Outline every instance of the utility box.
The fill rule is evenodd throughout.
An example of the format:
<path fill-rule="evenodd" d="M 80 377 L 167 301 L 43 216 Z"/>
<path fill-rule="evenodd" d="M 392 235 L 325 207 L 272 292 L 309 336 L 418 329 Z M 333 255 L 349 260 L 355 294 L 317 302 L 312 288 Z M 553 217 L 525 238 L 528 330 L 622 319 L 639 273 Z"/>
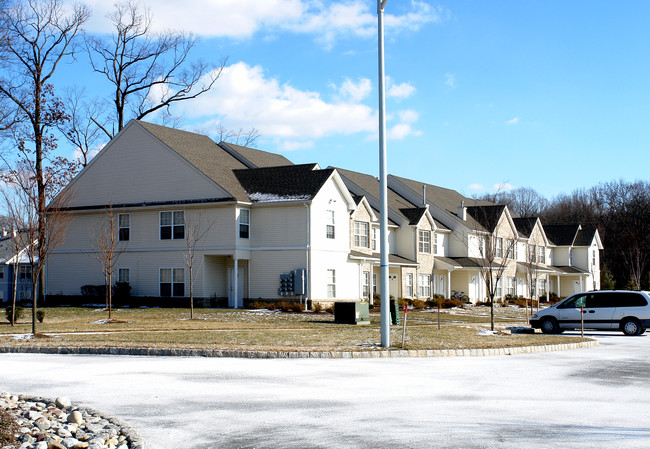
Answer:
<path fill-rule="evenodd" d="M 335 316 L 335 322 L 343 324 L 354 324 L 361 325 L 370 324 L 369 305 L 367 302 L 335 302 L 334 306 Z"/>
<path fill-rule="evenodd" d="M 390 311 L 391 321 L 393 325 L 399 325 L 400 323 L 400 315 L 399 304 L 397 300 L 395 299 L 390 299 Z"/>

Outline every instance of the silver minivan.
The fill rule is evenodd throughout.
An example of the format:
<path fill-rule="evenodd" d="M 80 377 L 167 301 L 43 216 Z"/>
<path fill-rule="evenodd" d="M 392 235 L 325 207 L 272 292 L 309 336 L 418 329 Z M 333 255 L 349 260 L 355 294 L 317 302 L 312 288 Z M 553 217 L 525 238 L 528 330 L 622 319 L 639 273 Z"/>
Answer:
<path fill-rule="evenodd" d="M 530 320 L 531 327 L 540 329 L 546 334 L 560 333 L 565 330 L 581 328 L 581 314 L 584 313 L 584 328 L 598 330 L 621 330 L 626 336 L 642 335 L 650 325 L 650 292 L 639 291 L 604 290 L 577 293 L 550 307 L 533 314 Z"/>

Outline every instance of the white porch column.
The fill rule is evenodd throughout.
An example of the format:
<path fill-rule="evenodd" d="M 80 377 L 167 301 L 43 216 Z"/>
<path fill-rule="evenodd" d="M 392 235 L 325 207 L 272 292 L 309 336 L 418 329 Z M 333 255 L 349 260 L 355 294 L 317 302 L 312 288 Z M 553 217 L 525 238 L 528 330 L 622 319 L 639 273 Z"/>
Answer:
<path fill-rule="evenodd" d="M 233 257 L 234 261 L 233 282 L 233 300 L 234 308 L 237 309 L 239 305 L 238 302 L 238 260 L 235 255 L 235 257 Z"/>
<path fill-rule="evenodd" d="M 447 277 L 447 281 L 446 296 L 448 299 L 451 298 L 451 270 L 448 270 Z"/>

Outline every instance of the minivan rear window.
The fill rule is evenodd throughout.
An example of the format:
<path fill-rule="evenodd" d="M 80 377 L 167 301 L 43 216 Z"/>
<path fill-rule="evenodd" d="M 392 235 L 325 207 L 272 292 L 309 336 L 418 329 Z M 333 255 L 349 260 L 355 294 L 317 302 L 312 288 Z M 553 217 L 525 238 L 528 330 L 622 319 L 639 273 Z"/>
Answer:
<path fill-rule="evenodd" d="M 613 296 L 612 301 L 616 307 L 639 307 L 646 306 L 648 303 L 644 296 L 641 294 L 629 292 L 623 292 L 619 293 L 614 292 L 607 294 Z"/>

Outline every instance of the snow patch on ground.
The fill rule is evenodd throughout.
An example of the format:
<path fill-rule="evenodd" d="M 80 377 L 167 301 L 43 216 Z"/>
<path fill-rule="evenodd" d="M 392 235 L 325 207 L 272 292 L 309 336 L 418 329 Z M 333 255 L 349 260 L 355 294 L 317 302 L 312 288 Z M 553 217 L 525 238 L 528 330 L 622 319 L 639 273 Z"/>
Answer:
<path fill-rule="evenodd" d="M 498 333 L 499 332 L 495 331 L 485 329 L 478 332 L 477 335 L 497 335 Z"/>
<path fill-rule="evenodd" d="M 32 339 L 33 338 L 33 334 L 29 333 L 27 334 L 16 334 L 12 335 L 12 338 L 15 340 L 24 341 L 28 341 Z"/>
<path fill-rule="evenodd" d="M 107 319 L 101 319 L 103 320 L 99 320 L 92 322 L 90 323 L 92 324 L 99 324 L 104 325 L 109 323 L 109 320 Z"/>

